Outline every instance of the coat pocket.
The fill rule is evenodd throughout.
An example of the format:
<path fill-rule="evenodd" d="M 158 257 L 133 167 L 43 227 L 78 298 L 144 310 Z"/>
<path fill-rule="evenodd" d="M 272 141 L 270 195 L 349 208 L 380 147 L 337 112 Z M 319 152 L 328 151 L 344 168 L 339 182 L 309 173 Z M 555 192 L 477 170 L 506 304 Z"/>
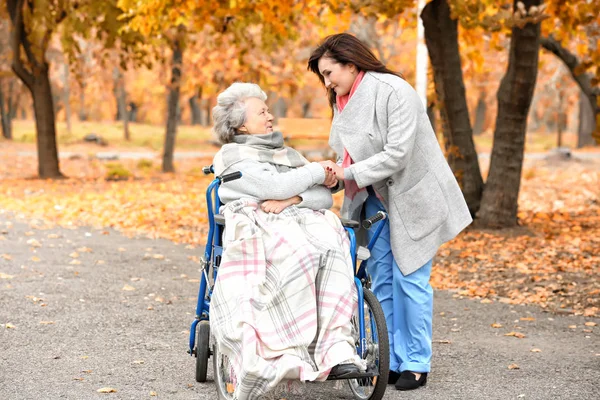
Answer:
<path fill-rule="evenodd" d="M 407 191 L 394 197 L 393 201 L 406 230 L 411 239 L 417 241 L 427 236 L 437 229 L 447 218 L 449 210 L 445 197 L 435 175 L 429 171 L 419 182 Z"/>

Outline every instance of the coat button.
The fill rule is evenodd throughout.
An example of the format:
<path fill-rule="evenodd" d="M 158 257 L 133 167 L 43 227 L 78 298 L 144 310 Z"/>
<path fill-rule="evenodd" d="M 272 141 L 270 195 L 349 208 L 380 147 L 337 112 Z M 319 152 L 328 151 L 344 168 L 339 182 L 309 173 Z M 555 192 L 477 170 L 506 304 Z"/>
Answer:
<path fill-rule="evenodd" d="M 393 178 L 392 180 L 391 178 L 387 180 L 386 183 L 386 184 L 388 187 L 393 185 L 394 183 Z"/>

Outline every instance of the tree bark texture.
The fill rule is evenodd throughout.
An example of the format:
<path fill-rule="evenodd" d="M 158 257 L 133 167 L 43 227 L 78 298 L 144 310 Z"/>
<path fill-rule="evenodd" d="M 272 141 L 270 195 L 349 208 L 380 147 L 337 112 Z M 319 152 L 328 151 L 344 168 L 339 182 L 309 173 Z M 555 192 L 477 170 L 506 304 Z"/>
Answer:
<path fill-rule="evenodd" d="M 64 177 L 60 171 L 56 138 L 55 118 L 53 100 L 49 76 L 49 66 L 43 55 L 41 60 L 37 59 L 32 49 L 32 45 L 29 41 L 23 21 L 23 14 L 24 0 L 7 0 L 7 6 L 13 27 L 13 35 L 11 39 L 11 46 L 14 54 L 13 58 L 12 69 L 30 91 L 32 95 L 33 101 L 37 135 L 36 135 L 38 159 L 38 174 L 40 178 L 52 179 Z M 21 54 L 22 49 L 25 53 L 26 61 L 22 61 Z M 33 7 L 32 3 L 28 3 L 28 7 Z M 45 36 L 49 36 L 52 32 L 47 32 Z"/>
<path fill-rule="evenodd" d="M 183 53 L 180 40 L 175 40 L 173 47 L 172 70 L 172 75 L 169 89 L 168 100 L 168 110 L 164 148 L 162 170 L 164 172 L 175 172 L 173 160 L 177 129 L 178 112 L 180 92 L 181 72 Z"/>
<path fill-rule="evenodd" d="M 490 228 L 514 227 L 517 223 L 517 212 L 527 124 L 527 118 L 535 87 L 537 77 L 540 40 L 540 24 L 529 23 L 521 28 L 517 26 L 513 27 L 509 54 L 508 66 L 497 93 L 498 109 L 490 167 L 478 215 L 479 225 Z M 533 6 L 540 6 L 541 0 L 528 0 L 523 2 L 526 10 Z M 517 0 L 512 6 L 517 11 Z"/>
<path fill-rule="evenodd" d="M 433 0 L 425 6 L 421 15 L 425 31 L 425 38 L 434 74 L 434 80 L 442 122 L 442 129 L 448 162 L 462 190 L 472 216 L 478 211 L 483 187 L 483 181 L 473 140 L 472 131 L 466 99 L 458 42 L 458 32 L 457 21 L 451 19 L 449 6 L 446 0 Z"/>

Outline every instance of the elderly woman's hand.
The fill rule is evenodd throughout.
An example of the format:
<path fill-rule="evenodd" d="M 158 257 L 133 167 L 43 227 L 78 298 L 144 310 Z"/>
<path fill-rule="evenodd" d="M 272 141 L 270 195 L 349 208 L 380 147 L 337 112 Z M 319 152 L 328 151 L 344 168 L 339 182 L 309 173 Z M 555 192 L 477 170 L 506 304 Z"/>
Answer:
<path fill-rule="evenodd" d="M 295 196 L 289 199 L 281 200 L 267 200 L 262 203 L 260 207 L 264 211 L 270 213 L 278 214 L 288 207 L 292 205 L 299 204 L 302 200 L 300 196 Z"/>
<path fill-rule="evenodd" d="M 327 161 L 323 161 L 319 162 L 323 167 L 326 171 L 329 170 L 333 172 L 333 174 L 337 181 L 342 180 L 344 180 L 344 170 L 342 167 L 330 160 L 325 160 Z M 335 186 L 335 183 L 334 185 L 331 186 Z"/>

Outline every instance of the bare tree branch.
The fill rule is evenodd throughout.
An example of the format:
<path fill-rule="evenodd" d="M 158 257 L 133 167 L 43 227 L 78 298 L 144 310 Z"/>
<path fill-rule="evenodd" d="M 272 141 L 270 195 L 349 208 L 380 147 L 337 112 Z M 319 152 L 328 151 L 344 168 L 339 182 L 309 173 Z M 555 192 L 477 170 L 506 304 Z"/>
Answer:
<path fill-rule="evenodd" d="M 581 63 L 577 57 L 567 49 L 562 46 L 558 41 L 551 36 L 547 37 L 542 37 L 540 40 L 541 47 L 552 53 L 562 60 L 569 69 L 572 76 L 590 102 L 595 115 L 597 115 L 600 111 L 596 99 L 600 92 L 599 88 L 591 86 L 591 77 L 588 73 L 582 72 L 578 72 L 577 69 Z"/>
<path fill-rule="evenodd" d="M 13 59 L 12 68 L 15 73 L 28 87 L 31 91 L 34 81 L 34 76 L 23 66 L 21 58 L 21 45 L 25 31 L 24 29 L 23 16 L 22 11 L 24 0 L 9 0 L 7 5 L 13 25 L 12 41 L 13 55 L 14 53 Z"/>

